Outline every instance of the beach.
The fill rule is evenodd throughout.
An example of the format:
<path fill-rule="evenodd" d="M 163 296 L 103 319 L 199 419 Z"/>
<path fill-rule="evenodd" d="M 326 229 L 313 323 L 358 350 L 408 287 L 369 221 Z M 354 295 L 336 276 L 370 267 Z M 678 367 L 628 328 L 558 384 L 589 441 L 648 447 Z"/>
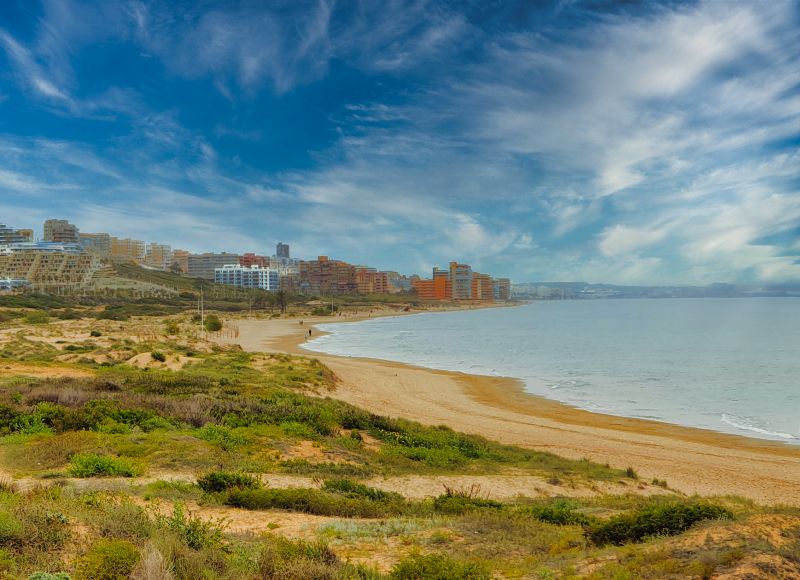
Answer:
<path fill-rule="evenodd" d="M 279 352 L 315 356 L 336 374 L 339 383 L 331 396 L 380 414 L 414 420 L 427 424 L 445 424 L 457 430 L 481 435 L 500 442 L 541 450 L 574 459 L 586 458 L 620 468 L 633 467 L 645 481 L 654 478 L 665 480 L 671 488 L 687 494 L 712 495 L 736 494 L 764 504 L 800 505 L 800 448 L 780 443 L 651 421 L 620 417 L 585 411 L 526 393 L 518 380 L 433 370 L 380 360 L 315 355 L 301 347 L 312 328 L 312 338 L 320 334 L 312 325 L 399 314 L 395 311 L 378 309 L 340 319 L 329 317 L 304 318 L 302 326 L 298 319 L 237 320 L 238 337 L 225 340 L 252 352 Z"/>

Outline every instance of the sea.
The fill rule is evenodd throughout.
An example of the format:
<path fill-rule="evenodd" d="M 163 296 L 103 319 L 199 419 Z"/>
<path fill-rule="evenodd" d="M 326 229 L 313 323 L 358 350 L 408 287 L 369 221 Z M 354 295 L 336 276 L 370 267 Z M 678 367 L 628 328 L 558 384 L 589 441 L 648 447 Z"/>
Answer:
<path fill-rule="evenodd" d="M 521 379 L 528 392 L 594 412 L 661 421 L 800 445 L 800 298 L 685 298 L 681 299 L 637 299 L 565 301 L 539 301 L 513 307 L 452 311 L 377 318 L 359 322 L 319 325 L 327 334 L 303 344 L 305 349 L 340 356 L 377 358 L 437 369 Z"/>

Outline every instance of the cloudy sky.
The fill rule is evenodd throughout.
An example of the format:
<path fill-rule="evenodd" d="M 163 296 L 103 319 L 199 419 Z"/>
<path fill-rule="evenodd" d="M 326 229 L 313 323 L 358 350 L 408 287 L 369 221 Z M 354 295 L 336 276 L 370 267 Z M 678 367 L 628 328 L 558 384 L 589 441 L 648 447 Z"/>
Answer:
<path fill-rule="evenodd" d="M 300 258 L 321 254 L 413 274 L 454 258 L 516 281 L 575 280 L 633 283 L 777 282 L 800 279 L 800 3 L 796 1 L 657 2 L 349 0 L 231 2 L 6 0 L 0 2 L 0 222 L 39 229 L 47 217 L 69 218 L 84 231 L 106 231 L 192 250 L 272 252 L 276 241 L 287 241 Z"/>

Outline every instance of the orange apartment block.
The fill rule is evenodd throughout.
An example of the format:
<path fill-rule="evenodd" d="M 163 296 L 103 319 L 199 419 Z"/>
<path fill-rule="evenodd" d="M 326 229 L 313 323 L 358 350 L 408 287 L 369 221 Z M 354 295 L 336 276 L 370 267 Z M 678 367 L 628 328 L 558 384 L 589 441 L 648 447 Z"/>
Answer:
<path fill-rule="evenodd" d="M 493 301 L 494 297 L 494 286 L 492 276 L 485 274 L 481 274 L 477 272 L 472 272 L 472 286 L 471 288 L 473 300 L 488 301 Z"/>
<path fill-rule="evenodd" d="M 437 268 L 433 268 L 433 279 L 412 279 L 412 287 L 420 298 L 424 300 L 447 300 L 452 299 L 452 285 L 450 279 L 450 274 L 448 270 L 444 270 Z"/>
<path fill-rule="evenodd" d="M 239 262 L 240 265 L 246 267 L 258 266 L 261 268 L 266 268 L 270 267 L 270 261 L 268 257 L 257 255 L 253 253 L 246 253 L 240 257 Z"/>
<path fill-rule="evenodd" d="M 388 273 L 384 272 L 380 272 L 373 268 L 357 268 L 355 273 L 356 277 L 356 282 L 358 289 L 358 293 L 363 294 L 378 294 L 389 293 L 390 289 Z"/>

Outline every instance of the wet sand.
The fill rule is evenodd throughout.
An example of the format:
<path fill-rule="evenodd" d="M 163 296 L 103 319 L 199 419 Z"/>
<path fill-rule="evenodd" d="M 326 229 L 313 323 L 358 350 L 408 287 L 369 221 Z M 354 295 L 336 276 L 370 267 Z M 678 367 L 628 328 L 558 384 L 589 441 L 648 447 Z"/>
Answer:
<path fill-rule="evenodd" d="M 800 506 L 800 448 L 785 444 L 650 421 L 619 417 L 584 411 L 524 392 L 522 383 L 516 380 L 426 369 L 403 364 L 372 359 L 321 356 L 301 348 L 310 327 L 322 323 L 353 321 L 369 317 L 363 314 L 345 319 L 327 317 L 305 318 L 302 327 L 297 319 L 238 320 L 239 337 L 231 340 L 249 351 L 282 352 L 315 356 L 335 372 L 339 387 L 330 395 L 376 413 L 415 420 L 428 424 L 444 424 L 461 431 L 478 434 L 497 441 L 551 452 L 569 458 L 584 458 L 622 468 L 632 466 L 645 479 L 666 479 L 670 487 L 688 494 L 713 495 L 736 494 L 767 504 L 786 504 Z M 373 312 L 371 317 L 392 314 L 389 310 Z M 312 337 L 320 336 L 320 332 L 312 328 Z"/>

